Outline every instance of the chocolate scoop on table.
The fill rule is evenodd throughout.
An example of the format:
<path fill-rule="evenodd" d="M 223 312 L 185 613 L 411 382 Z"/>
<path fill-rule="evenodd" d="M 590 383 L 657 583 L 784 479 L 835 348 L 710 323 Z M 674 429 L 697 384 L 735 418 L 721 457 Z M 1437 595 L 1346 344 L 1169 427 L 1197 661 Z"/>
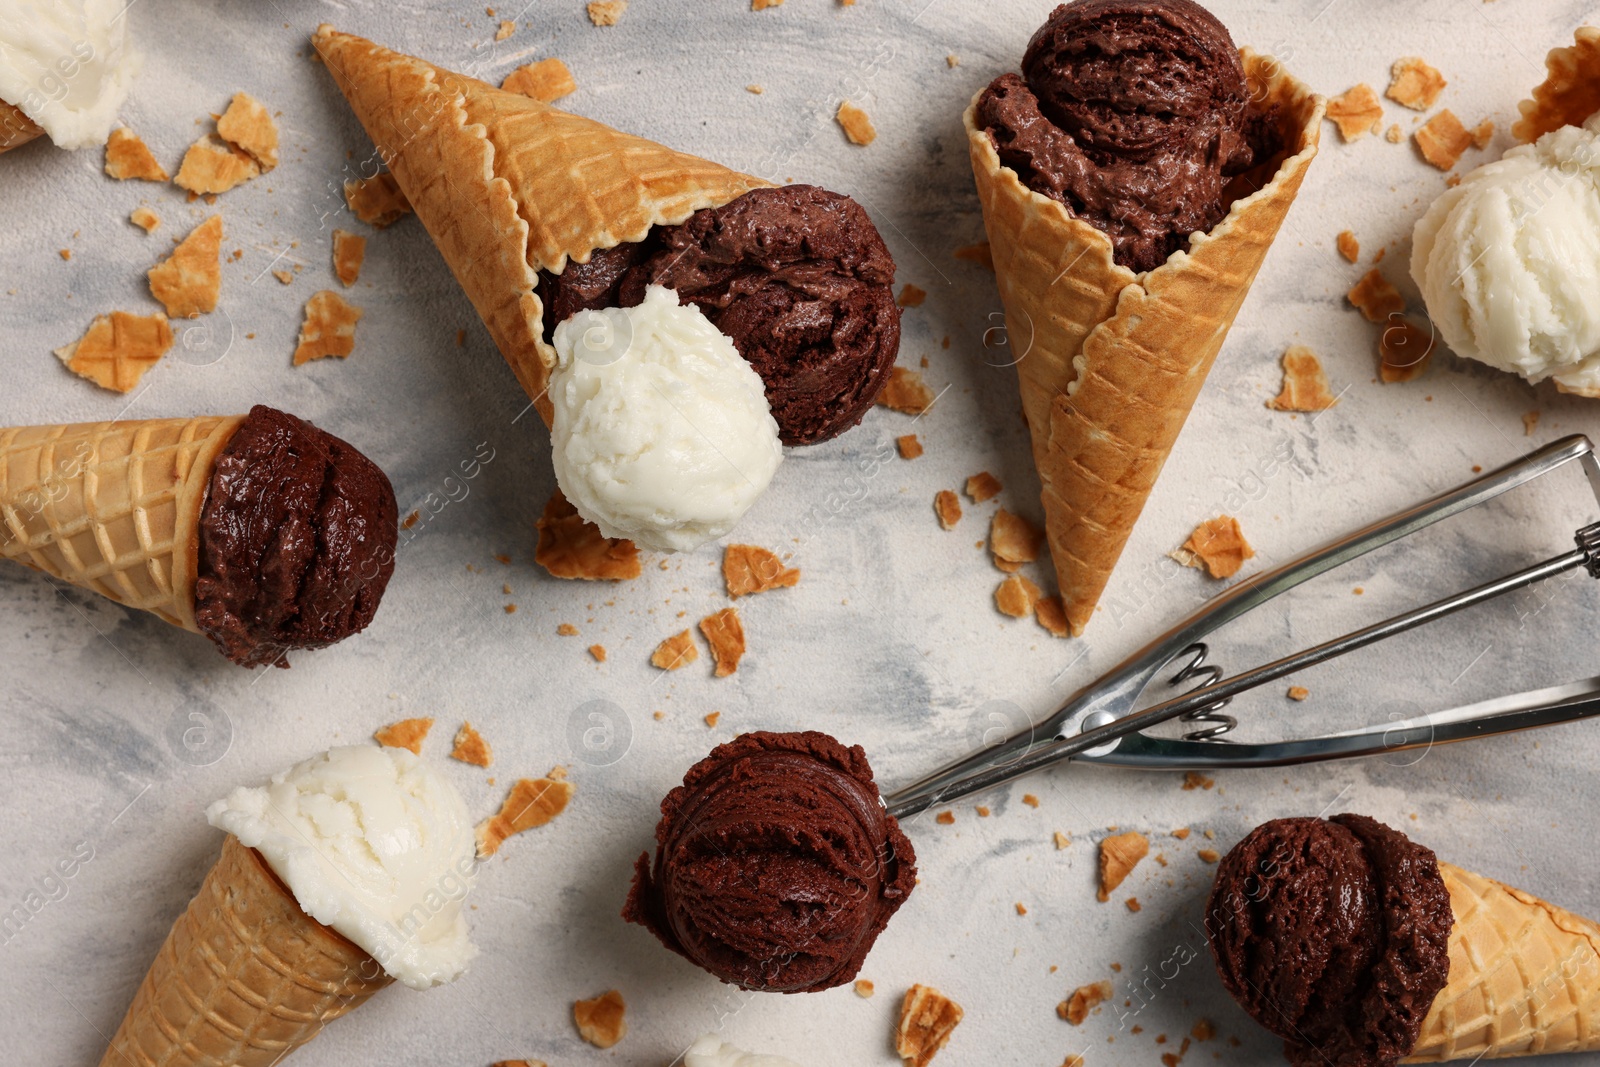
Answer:
<path fill-rule="evenodd" d="M 677 291 L 680 303 L 697 305 L 762 377 L 772 413 L 785 445 L 816 444 L 857 425 L 887 382 L 899 347 L 900 313 L 892 291 L 895 263 L 861 205 L 848 197 L 806 184 L 753 190 L 720 207 L 700 210 L 679 226 L 655 227 L 644 240 L 595 250 L 587 263 L 570 262 L 560 275 L 541 270 L 539 287 L 547 342 L 558 324 L 579 310 L 638 306 L 648 284 L 659 284 Z"/>

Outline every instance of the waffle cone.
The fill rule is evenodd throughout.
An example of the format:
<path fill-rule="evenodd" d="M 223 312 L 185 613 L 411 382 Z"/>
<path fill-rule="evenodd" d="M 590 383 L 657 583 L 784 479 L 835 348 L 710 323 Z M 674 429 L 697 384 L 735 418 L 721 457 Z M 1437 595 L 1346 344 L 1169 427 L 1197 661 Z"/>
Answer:
<path fill-rule="evenodd" d="M 0 100 L 0 154 L 27 143 L 43 134 L 43 130 L 18 108 L 4 100 Z"/>
<path fill-rule="evenodd" d="M 1545 81 L 1533 90 L 1531 98 L 1518 104 L 1521 116 L 1512 128 L 1512 133 L 1520 142 L 1531 143 L 1541 136 L 1567 125 L 1580 125 L 1600 108 L 1600 28 L 1583 26 L 1576 29 L 1574 45 L 1551 50 L 1546 57 L 1547 76 Z"/>
<path fill-rule="evenodd" d="M 1268 58 L 1243 48 L 1241 54 L 1252 93 L 1277 118 L 1287 150 L 1245 177 L 1229 215 L 1155 270 L 1139 274 L 1114 263 L 1111 239 L 1056 201 L 1028 189 L 1000 160 L 991 138 L 975 125 L 976 96 L 964 115 L 970 154 L 1041 484 L 1048 539 L 1071 632 L 1082 634 L 1135 522 L 1317 149 L 1324 101 Z"/>
<path fill-rule="evenodd" d="M 216 458 L 241 423 L 243 416 L 185 418 L 0 429 L 0 558 L 11 559 L 131 607 L 152 612 L 176 626 L 198 633 L 193 600 L 197 566 L 199 517 Z"/>
<path fill-rule="evenodd" d="M 229 835 L 218 860 L 184 913 L 176 921 L 140 986 L 101 1063 L 101 1067 L 264 1067 L 278 1062 L 316 1036 L 326 1024 L 352 1010 L 392 981 L 368 953 L 310 917 L 257 853 Z"/>
<path fill-rule="evenodd" d="M 643 239 L 654 225 L 678 225 L 699 209 L 721 206 L 765 182 L 382 47 L 323 24 L 313 38 L 317 50 L 547 425 L 553 414 L 546 392 L 555 352 L 543 342 L 542 305 L 534 290 L 539 269 L 561 273 L 569 259 L 586 263 L 593 251 Z"/>
<path fill-rule="evenodd" d="M 1424 1020 L 1416 1047 L 1405 1062 L 1438 1062 L 1600 1050 L 1600 925 L 1482 876 L 1440 862 L 1439 867 L 1449 892 L 1455 921 L 1449 940 L 1449 979 Z"/>

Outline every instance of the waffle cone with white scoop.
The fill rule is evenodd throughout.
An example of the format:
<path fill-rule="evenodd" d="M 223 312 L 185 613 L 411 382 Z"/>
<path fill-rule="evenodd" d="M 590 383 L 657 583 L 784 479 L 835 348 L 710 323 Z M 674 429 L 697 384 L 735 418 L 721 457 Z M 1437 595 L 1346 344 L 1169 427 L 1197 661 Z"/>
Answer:
<path fill-rule="evenodd" d="M 1081 635 L 1194 401 L 1317 150 L 1324 101 L 1268 57 L 1240 50 L 1251 97 L 1276 122 L 1284 148 L 1268 165 L 1250 172 L 1263 183 L 1254 193 L 1242 188 L 1224 219 L 1153 270 L 1137 273 L 1114 262 L 1112 241 L 1101 230 L 1070 213 L 1062 203 L 1029 189 L 1000 159 L 991 137 L 974 122 L 979 93 L 964 114 L 969 150 L 1042 490 L 1049 543 L 1071 631 Z"/>
<path fill-rule="evenodd" d="M 547 425 L 554 415 L 546 393 L 556 354 L 543 338 L 542 304 L 535 290 L 540 269 L 559 274 L 570 260 L 586 263 L 593 251 L 644 239 L 653 227 L 682 224 L 696 210 L 722 206 L 766 182 L 450 71 L 322 25 L 313 44 Z"/>

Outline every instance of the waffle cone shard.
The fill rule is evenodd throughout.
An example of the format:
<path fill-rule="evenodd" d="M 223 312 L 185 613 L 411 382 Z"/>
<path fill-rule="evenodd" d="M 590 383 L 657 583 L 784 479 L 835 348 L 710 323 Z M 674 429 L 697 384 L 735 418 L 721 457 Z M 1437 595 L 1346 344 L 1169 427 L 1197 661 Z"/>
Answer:
<path fill-rule="evenodd" d="M 243 416 L 185 418 L 0 429 L 0 558 L 11 559 L 133 608 L 148 611 L 179 627 L 197 633 L 194 592 L 197 568 L 199 519 L 215 460 L 243 420 Z"/>
<path fill-rule="evenodd" d="M 1071 632 L 1081 636 L 1167 456 L 1317 150 L 1324 101 L 1268 58 L 1243 48 L 1241 55 L 1252 94 L 1277 116 L 1286 149 L 1272 163 L 1251 173 L 1263 187 L 1236 199 L 1228 216 L 1158 268 L 1139 275 L 1115 263 L 1110 238 L 1087 222 L 1071 216 L 1063 204 L 1028 189 L 1013 171 L 1003 167 L 991 138 L 975 125 L 976 95 L 964 116 L 971 158 L 1042 490 L 1048 539 Z"/>
<path fill-rule="evenodd" d="M 1532 91 L 1531 98 L 1519 103 L 1520 119 L 1512 126 L 1512 133 L 1520 143 L 1531 143 L 1543 135 L 1567 125 L 1580 125 L 1600 108 L 1600 28 L 1584 25 L 1576 30 L 1574 45 L 1550 50 L 1546 59 L 1547 79 Z"/>
<path fill-rule="evenodd" d="M 555 354 L 542 338 L 542 306 L 534 290 L 539 269 L 560 273 L 570 259 L 586 263 L 592 251 L 643 239 L 654 225 L 678 225 L 699 209 L 719 206 L 768 183 L 498 88 L 322 25 L 313 44 L 547 425 L 553 413 L 545 394 Z"/>
<path fill-rule="evenodd" d="M 16 106 L 0 99 L 0 154 L 29 142 L 42 135 L 44 131 Z"/>
<path fill-rule="evenodd" d="M 1424 1020 L 1416 1047 L 1405 1062 L 1435 1062 L 1600 1050 L 1600 925 L 1547 903 L 1531 895 L 1441 862 L 1439 867 L 1449 891 L 1455 923 L 1449 938 L 1449 979 Z"/>
<path fill-rule="evenodd" d="M 326 1024 L 352 1010 L 392 981 L 368 953 L 309 917 L 257 853 L 229 835 L 218 860 L 184 913 L 176 920 L 101 1061 L 101 1067 L 268 1067 L 315 1037 Z"/>

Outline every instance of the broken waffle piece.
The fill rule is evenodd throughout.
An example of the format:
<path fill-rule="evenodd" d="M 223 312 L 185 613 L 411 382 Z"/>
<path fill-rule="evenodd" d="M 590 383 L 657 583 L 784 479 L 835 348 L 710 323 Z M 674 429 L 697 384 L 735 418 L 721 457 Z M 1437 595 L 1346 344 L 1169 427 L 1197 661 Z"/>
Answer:
<path fill-rule="evenodd" d="M 125 393 L 135 389 L 144 374 L 160 360 L 173 344 L 173 335 L 167 317 L 159 313 L 149 316 L 139 316 L 117 310 L 109 315 L 98 315 L 81 339 L 56 350 L 55 354 L 70 371 L 109 390 Z"/>
<path fill-rule="evenodd" d="M 1428 370 L 1437 341 L 1431 325 L 1428 330 L 1421 329 L 1405 318 L 1397 317 L 1380 334 L 1378 342 L 1379 368 L 1380 380 L 1386 384 L 1412 381 L 1422 376 Z"/>
<path fill-rule="evenodd" d="M 366 237 L 337 228 L 333 232 L 332 252 L 334 272 L 341 284 L 347 288 L 355 284 L 358 279 L 364 260 Z"/>
<path fill-rule="evenodd" d="M 564 811 L 575 791 L 575 785 L 565 780 L 564 772 L 553 770 L 548 776 L 538 779 L 520 779 L 513 784 L 499 812 L 476 826 L 477 853 L 480 858 L 487 858 L 495 854 L 507 838 L 524 831 L 545 825 Z"/>
<path fill-rule="evenodd" d="M 725 549 L 722 571 L 728 596 L 733 599 L 746 595 L 795 586 L 801 577 L 797 568 L 785 568 L 777 554 L 759 546 L 740 544 L 729 544 Z"/>
<path fill-rule="evenodd" d="M 1100 981 L 1079 987 L 1057 1006 L 1057 1013 L 1059 1017 L 1075 1026 L 1081 1025 L 1093 1009 L 1113 996 L 1113 989 L 1110 981 Z"/>
<path fill-rule="evenodd" d="M 747 647 L 740 617 L 734 608 L 727 608 L 701 620 L 699 626 L 710 646 L 715 663 L 714 677 L 725 677 L 734 674 Z"/>
<path fill-rule="evenodd" d="M 412 212 L 412 206 L 390 173 L 382 172 L 370 178 L 344 181 L 344 193 L 348 207 L 360 220 L 377 228 L 385 228 Z"/>
<path fill-rule="evenodd" d="M 220 245 L 224 233 L 221 215 L 212 215 L 197 226 L 176 246 L 171 255 L 146 272 L 152 295 L 163 304 L 170 318 L 185 318 L 214 311 L 219 298 L 221 282 Z"/>
<path fill-rule="evenodd" d="M 1472 139 L 1473 147 L 1481 150 L 1487 147 L 1493 137 L 1495 130 L 1495 123 L 1491 120 L 1485 119 L 1469 131 Z"/>
<path fill-rule="evenodd" d="M 1354 263 L 1358 261 L 1360 253 L 1360 243 L 1351 230 L 1345 230 L 1337 235 L 1336 242 L 1339 253 L 1350 263 Z"/>
<path fill-rule="evenodd" d="M 1204 569 L 1213 579 L 1225 579 L 1233 576 L 1241 569 L 1244 562 L 1254 556 L 1254 550 L 1245 539 L 1236 517 L 1223 515 L 1206 521 L 1197 526 L 1180 549 L 1171 554 L 1173 558 L 1186 566 Z"/>
<path fill-rule="evenodd" d="M 215 134 L 208 134 L 190 146 L 186 152 L 174 181 L 180 187 L 195 195 L 213 195 L 226 192 L 262 173 L 259 164 L 246 152 L 233 146 Z"/>
<path fill-rule="evenodd" d="M 516 27 L 515 21 L 510 20 L 503 20 L 500 22 L 494 37 L 495 42 L 500 42 L 508 39 L 514 34 Z"/>
<path fill-rule="evenodd" d="M 1309 698 L 1309 691 L 1306 687 L 1300 686 L 1290 686 L 1287 691 L 1286 695 L 1288 699 L 1298 702 L 1302 702 Z"/>
<path fill-rule="evenodd" d="M 492 751 L 488 743 L 470 722 L 464 722 L 455 735 L 450 757 L 459 761 L 486 768 L 492 764 Z"/>
<path fill-rule="evenodd" d="M 921 457 L 924 453 L 923 445 L 915 434 L 897 436 L 896 441 L 896 447 L 902 459 L 911 460 Z"/>
<path fill-rule="evenodd" d="M 1099 857 L 1099 870 L 1100 886 L 1097 897 L 1102 903 L 1110 900 L 1110 893 L 1120 886 L 1134 869 L 1149 854 L 1149 841 L 1144 835 L 1135 830 L 1105 838 L 1101 843 Z"/>
<path fill-rule="evenodd" d="M 1375 131 L 1383 117 L 1383 108 L 1375 91 L 1368 84 L 1362 83 L 1327 101 L 1326 117 L 1335 123 L 1344 142 L 1348 143 Z"/>
<path fill-rule="evenodd" d="M 269 172 L 278 165 L 279 134 L 275 121 L 262 103 L 245 92 L 236 92 L 224 114 L 217 121 L 217 134 L 233 147 L 243 152 L 255 162 L 261 173 Z"/>
<path fill-rule="evenodd" d="M 895 1047 L 907 1067 L 925 1067 L 948 1042 L 953 1031 L 963 1018 L 962 1008 L 935 988 L 916 984 L 905 993 L 895 1036 Z"/>
<path fill-rule="evenodd" d="M 626 1005 L 621 994 L 615 990 L 610 990 L 599 997 L 589 1000 L 579 1000 L 574 1003 L 573 1012 L 575 1024 L 582 1039 L 595 1047 L 603 1049 L 614 1047 L 627 1033 L 625 1016 Z"/>
<path fill-rule="evenodd" d="M 876 402 L 893 410 L 912 415 L 920 415 L 927 411 L 936 398 L 931 388 L 927 386 L 919 372 L 896 365 L 891 368 L 890 378 Z"/>
<path fill-rule="evenodd" d="M 147 207 L 141 206 L 133 210 L 129 215 L 130 222 L 144 230 L 147 234 L 153 232 L 160 224 L 160 220 L 154 211 Z"/>
<path fill-rule="evenodd" d="M 293 357 L 293 365 L 300 366 L 311 361 L 329 357 L 346 358 L 353 352 L 355 328 L 363 314 L 361 309 L 349 304 L 333 290 L 320 290 L 307 301 L 297 344 Z"/>
<path fill-rule="evenodd" d="M 160 165 L 144 142 L 128 127 L 119 127 L 112 130 L 105 145 L 104 171 L 107 175 L 118 180 L 138 180 L 163 182 L 168 180 L 169 174 Z"/>
<path fill-rule="evenodd" d="M 1394 315 L 1404 311 L 1405 303 L 1403 296 L 1382 274 L 1378 269 L 1374 268 L 1361 278 L 1347 294 L 1347 300 L 1371 322 L 1384 322 Z"/>
<path fill-rule="evenodd" d="M 850 142 L 861 147 L 869 145 L 876 139 L 876 131 L 869 117 L 863 109 L 848 101 L 842 101 L 837 111 L 836 118 Z"/>
<path fill-rule="evenodd" d="M 699 654 L 690 630 L 686 629 L 660 642 L 651 657 L 651 664 L 658 668 L 669 671 L 676 670 L 698 659 Z"/>
<path fill-rule="evenodd" d="M 1412 110 L 1425 111 L 1433 106 L 1448 83 L 1439 71 L 1418 57 L 1403 57 L 1395 62 L 1391 69 L 1391 83 L 1384 94 L 1390 99 Z"/>
<path fill-rule="evenodd" d="M 550 57 L 535 63 L 520 67 L 510 73 L 501 83 L 502 89 L 529 97 L 544 103 L 551 103 L 575 91 L 577 87 L 574 78 L 566 64 L 560 58 Z"/>
<path fill-rule="evenodd" d="M 1446 108 L 1437 113 L 1426 123 L 1415 131 L 1413 136 L 1419 151 L 1427 162 L 1442 171 L 1449 171 L 1454 167 L 1466 149 L 1473 144 L 1473 136 L 1450 109 Z"/>
<path fill-rule="evenodd" d="M 976 503 L 982 503 L 1001 493 L 1003 487 L 999 480 L 989 472 L 984 471 L 967 478 L 965 485 L 965 490 L 968 496 Z"/>
<path fill-rule="evenodd" d="M 1054 637 L 1063 638 L 1070 636 L 1069 625 L 1062 600 L 1059 595 L 1038 597 L 1034 605 L 1035 620 Z"/>
<path fill-rule="evenodd" d="M 989 547 L 996 560 L 1014 564 L 1032 562 L 1038 559 L 1043 540 L 1043 533 L 1028 520 L 1012 513 L 1003 508 L 998 508 L 992 519 L 989 537 Z"/>
<path fill-rule="evenodd" d="M 534 559 L 554 577 L 567 579 L 617 581 L 639 578 L 641 566 L 636 546 L 630 540 L 609 538 L 602 534 L 598 527 L 584 519 L 558 489 L 547 503 L 537 526 L 539 537 Z"/>
<path fill-rule="evenodd" d="M 946 530 L 952 530 L 962 517 L 962 509 L 956 493 L 948 490 L 941 490 L 936 493 L 934 501 L 934 509 L 942 528 Z"/>
<path fill-rule="evenodd" d="M 1325 410 L 1338 404 L 1338 398 L 1331 391 L 1323 368 L 1318 357 L 1308 348 L 1297 344 L 1287 349 L 1282 357 L 1283 381 L 1279 395 L 1266 402 L 1266 406 L 1275 410 L 1289 412 L 1315 412 Z"/>
<path fill-rule="evenodd" d="M 1041 595 L 1041 591 L 1036 584 L 1019 574 L 1012 574 L 1000 584 L 993 596 L 998 610 L 1004 614 L 1016 618 L 1023 618 L 1033 613 L 1035 605 Z"/>
<path fill-rule="evenodd" d="M 616 24 L 628 6 L 627 0 L 592 0 L 587 5 L 587 13 L 591 23 L 597 26 L 611 26 Z"/>
<path fill-rule="evenodd" d="M 423 743 L 434 723 L 433 718 L 409 718 L 383 727 L 373 733 L 373 738 L 381 746 L 407 749 L 420 756 Z"/>

